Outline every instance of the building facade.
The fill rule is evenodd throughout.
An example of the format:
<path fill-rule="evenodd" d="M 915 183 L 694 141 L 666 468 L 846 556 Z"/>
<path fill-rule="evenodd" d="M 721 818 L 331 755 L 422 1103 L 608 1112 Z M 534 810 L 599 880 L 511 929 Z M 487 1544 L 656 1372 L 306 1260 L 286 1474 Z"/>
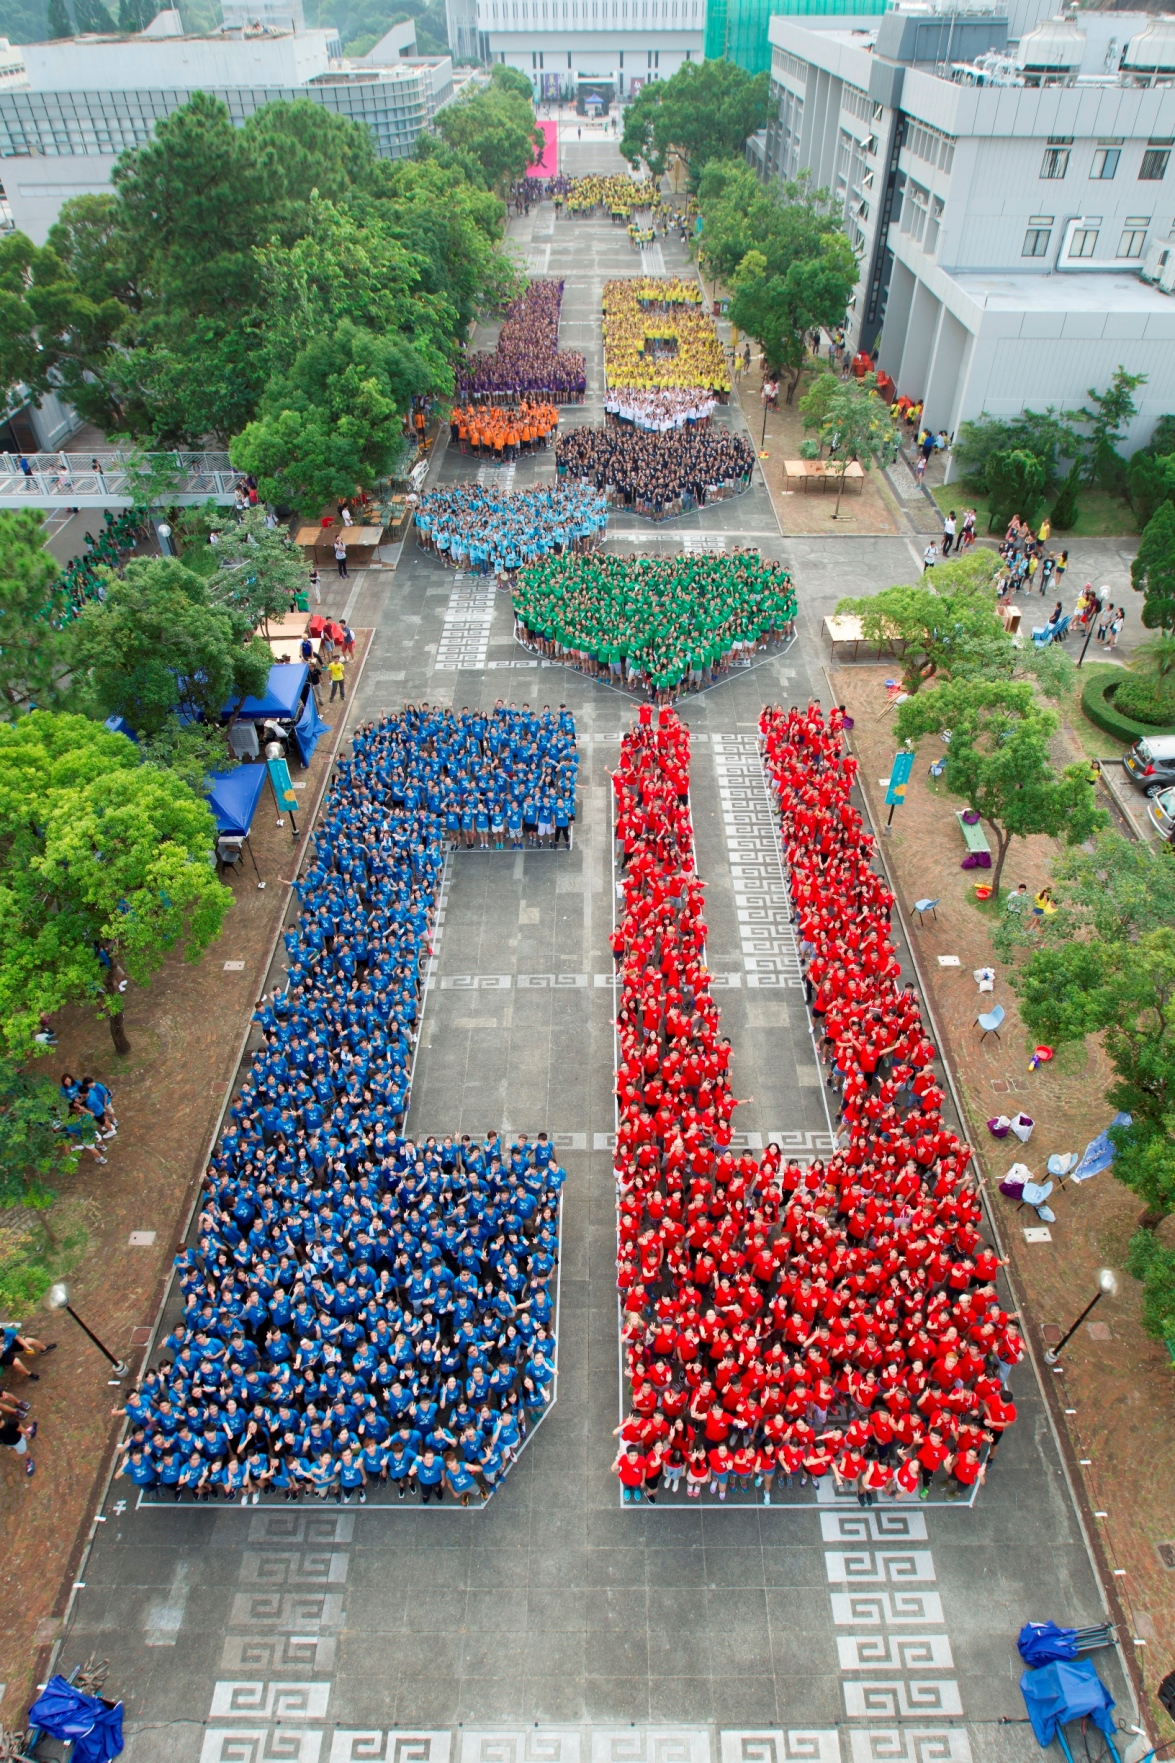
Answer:
<path fill-rule="evenodd" d="M 1156 54 L 1175 60 L 1175 46 L 1152 45 L 1162 23 L 1142 14 L 1082 14 L 1075 23 L 1037 23 L 1030 0 L 1018 9 L 940 15 L 925 7 L 891 11 L 875 31 L 855 33 L 772 19 L 772 117 L 753 153 L 764 177 L 790 179 L 805 171 L 831 192 L 862 269 L 847 321 L 851 346 L 873 351 L 902 394 L 925 399 L 925 422 L 953 433 L 961 420 L 1047 406 L 1076 407 L 1092 386 L 1104 387 L 1119 364 L 1148 376 L 1128 444 L 1144 443 L 1159 416 L 1175 406 L 1175 301 L 1140 277 L 1149 247 L 1175 227 L 1175 67 L 1154 66 Z"/>
<path fill-rule="evenodd" d="M 268 103 L 305 98 L 370 128 L 379 155 L 391 159 L 409 157 L 421 132 L 454 93 L 450 57 L 414 57 L 384 67 L 340 62 L 336 31 L 263 32 L 258 35 L 223 33 L 210 37 L 73 39 L 24 47 L 27 85 L 0 89 L 0 177 L 16 224 L 40 244 L 66 198 L 106 188 L 119 154 L 149 142 L 157 123 L 186 104 L 197 90 L 221 99 L 237 127 Z"/>
<path fill-rule="evenodd" d="M 477 25 L 481 59 L 517 67 L 532 79 L 538 101 L 558 101 L 574 97 L 582 81 L 610 83 L 616 97 L 626 100 L 636 95 L 645 83 L 670 78 L 684 62 L 704 59 L 707 0 L 477 0 Z"/>

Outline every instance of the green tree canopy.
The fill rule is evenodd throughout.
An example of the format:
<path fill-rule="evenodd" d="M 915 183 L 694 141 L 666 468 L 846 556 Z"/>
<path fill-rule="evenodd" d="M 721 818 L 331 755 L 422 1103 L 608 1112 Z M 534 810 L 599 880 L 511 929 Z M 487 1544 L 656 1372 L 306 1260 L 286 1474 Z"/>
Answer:
<path fill-rule="evenodd" d="M 1144 595 L 1142 622 L 1147 628 L 1168 631 L 1175 627 L 1175 505 L 1168 501 L 1159 507 L 1144 530 L 1137 553 L 1131 563 L 1131 579 L 1133 588 Z"/>
<path fill-rule="evenodd" d="M 705 167 L 713 160 L 726 160 L 741 153 L 748 137 L 764 126 L 767 119 L 769 80 L 767 72 L 752 76 L 732 61 L 720 59 L 684 63 L 669 80 L 647 83 L 627 109 L 620 151 L 633 167 L 643 162 L 655 178 L 663 175 L 671 152 L 687 163 L 691 187 L 696 189 Z"/>
<path fill-rule="evenodd" d="M 23 382 L 38 399 L 52 388 L 85 405 L 84 377 L 89 365 L 103 354 L 122 321 L 123 308 L 99 288 L 95 299 L 81 287 L 53 248 L 34 246 L 27 236 L 18 232 L 0 236 L 0 382 L 6 387 Z"/>
<path fill-rule="evenodd" d="M 732 322 L 759 342 L 770 370 L 790 373 L 785 400 L 792 402 L 805 361 L 806 337 L 817 327 L 832 329 L 841 323 L 858 276 L 858 263 L 846 236 L 838 231 L 823 234 L 818 255 L 792 261 L 784 275 L 768 275 L 766 255 L 756 249 L 748 252 L 737 270 L 730 312 Z"/>
<path fill-rule="evenodd" d="M 1076 844 L 1090 837 L 1106 820 L 1105 812 L 1097 808 L 1087 766 L 1069 765 L 1058 773 L 1050 754 L 1050 743 L 1060 724 L 1057 714 L 1037 706 L 1030 682 L 963 678 L 941 683 L 910 698 L 898 711 L 896 728 L 899 739 L 916 742 L 932 732 L 951 731 L 946 754 L 945 785 L 988 821 L 996 838 L 996 859 L 992 882 L 997 900 L 1004 866 L 1012 838 L 1043 834 Z"/>
<path fill-rule="evenodd" d="M 500 186 L 522 176 L 543 146 L 543 135 L 535 128 L 533 102 L 515 89 L 496 83 L 485 89 L 473 91 L 440 110 L 435 125 L 446 142 L 456 151 L 470 154 L 481 166 L 489 187 Z"/>
<path fill-rule="evenodd" d="M 1119 451 L 1128 423 L 1138 413 L 1133 394 L 1149 380 L 1147 374 L 1129 374 L 1121 364 L 1115 371 L 1109 387 L 1102 393 L 1091 387 L 1086 394 L 1094 408 L 1068 413 L 1089 426 L 1088 481 L 1110 491 L 1120 494 L 1125 486 L 1125 467 Z"/>
<path fill-rule="evenodd" d="M 208 807 L 180 779 L 141 764 L 133 743 L 82 717 L 35 711 L 14 725 L 0 725 L 0 1034 L 11 1058 L 27 1057 L 42 1017 L 70 1003 L 86 1003 L 109 1019 L 117 1052 L 129 1051 L 122 1018 L 126 982 L 145 984 L 171 951 L 181 950 L 193 961 L 218 933 L 233 896 L 216 878 L 211 860 L 216 828 Z"/>
<path fill-rule="evenodd" d="M 912 585 L 899 584 L 865 597 L 847 597 L 838 602 L 835 613 L 860 617 L 865 640 L 882 648 L 902 641 L 903 688 L 912 695 L 932 679 L 970 677 L 980 672 L 1011 672 L 1012 663 L 1011 643 L 996 610 L 995 572 L 991 553 L 979 549 L 937 567 Z"/>
<path fill-rule="evenodd" d="M 845 472 L 850 462 L 857 461 L 869 472 L 875 460 L 885 466 L 897 456 L 901 436 L 889 405 L 876 394 L 876 375 L 844 380 L 830 373 L 820 373 L 799 405 L 805 427 L 817 431 L 822 449 L 840 468 L 836 513 L 839 514 Z"/>
<path fill-rule="evenodd" d="M 1083 458 L 1086 444 L 1066 417 L 1050 405 L 1042 413 L 1027 409 L 1012 419 L 995 419 L 984 413 L 978 418 L 961 422 L 952 450 L 955 461 L 970 484 L 978 488 L 986 485 L 986 466 L 992 454 L 1017 451 L 1031 454 L 1044 467 L 1046 486 L 1052 488 L 1063 475 L 1063 462 Z"/>
<path fill-rule="evenodd" d="M 106 598 L 88 605 L 69 631 L 69 656 L 82 693 L 88 692 L 103 715 L 122 715 L 136 732 L 155 735 L 176 711 L 217 724 L 224 707 L 263 693 L 273 659 L 267 643 L 254 636 L 253 608 L 214 598 L 210 583 L 174 559 L 132 559 L 121 578 L 111 576 Z"/>
<path fill-rule="evenodd" d="M 0 717 L 8 719 L 38 703 L 44 708 L 56 692 L 61 670 L 63 645 L 59 624 L 53 622 L 65 613 L 65 599 L 58 562 L 46 548 L 46 533 L 42 513 L 32 510 L 0 511 Z"/>
<path fill-rule="evenodd" d="M 63 1174 L 74 1173 L 80 1156 L 80 1145 L 57 1128 L 63 1111 L 60 1091 L 52 1081 L 34 1071 L 28 1073 L 10 1058 L 0 1056 L 0 1203 L 6 1207 L 20 1205 L 39 1208 L 50 1204 L 54 1195 L 46 1184 Z"/>
<path fill-rule="evenodd" d="M 988 458 L 985 469 L 985 483 L 990 500 L 988 530 L 993 532 L 1006 527 L 1016 515 L 1033 527 L 1044 500 L 1046 477 L 1045 467 L 1035 455 L 1020 449 L 993 452 Z"/>

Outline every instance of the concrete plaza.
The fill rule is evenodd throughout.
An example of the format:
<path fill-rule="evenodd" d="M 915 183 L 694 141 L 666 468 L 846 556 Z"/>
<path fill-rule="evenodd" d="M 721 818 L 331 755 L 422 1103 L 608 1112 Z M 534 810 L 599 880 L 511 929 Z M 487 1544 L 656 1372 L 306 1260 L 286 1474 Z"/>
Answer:
<path fill-rule="evenodd" d="M 627 696 L 530 657 L 514 643 L 508 598 L 489 589 L 487 640 L 458 637 L 454 575 L 408 546 L 394 573 L 371 571 L 355 594 L 351 620 L 377 632 L 349 715 L 365 719 L 408 701 L 567 703 L 576 716 L 581 750 L 579 813 L 572 852 L 467 853 L 453 859 L 409 1122 L 415 1135 L 508 1127 L 559 1134 L 566 1166 L 557 1405 L 486 1511 L 304 1505 L 278 1509 L 136 1506 L 128 1482 L 115 1482 L 73 1606 L 61 1660 L 109 1659 L 111 1691 L 126 1700 L 129 1763 L 360 1763 L 786 1763 L 1011 1763 L 1037 1750 L 1020 1703 L 1015 1635 L 1027 1618 L 1096 1622 L 1105 1608 L 1035 1374 L 1026 1361 L 1012 1379 L 1020 1417 L 973 1509 L 908 1506 L 867 1513 L 834 1499 L 799 1508 L 622 1507 L 610 1467 L 619 1412 L 612 1129 L 610 779 L 633 704 Z M 692 799 L 718 999 L 733 1047 L 738 1131 L 813 1151 L 829 1146 L 829 1121 L 799 985 L 753 953 L 737 884 L 756 723 L 763 702 L 825 698 L 819 623 L 838 595 L 911 578 L 912 539 L 785 539 L 760 484 L 745 497 L 655 530 L 628 515 L 611 522 L 609 545 L 753 542 L 794 567 L 800 599 L 799 639 L 789 651 L 685 704 L 694 739 Z M 566 278 L 562 343 L 586 351 L 591 392 L 569 421 L 601 420 L 600 297 L 603 281 L 643 267 L 621 226 L 557 220 L 547 204 L 512 229 L 532 271 Z M 568 170 L 604 169 L 615 149 L 563 141 Z M 1128 1719 L 1132 1703 L 1115 1654 L 1098 1658 Z M 477 465 L 450 452 L 433 465 L 433 480 L 467 476 Z M 516 482 L 553 473 L 551 456 L 518 466 Z M 671 273 L 686 262 L 668 243 L 657 252 Z"/>

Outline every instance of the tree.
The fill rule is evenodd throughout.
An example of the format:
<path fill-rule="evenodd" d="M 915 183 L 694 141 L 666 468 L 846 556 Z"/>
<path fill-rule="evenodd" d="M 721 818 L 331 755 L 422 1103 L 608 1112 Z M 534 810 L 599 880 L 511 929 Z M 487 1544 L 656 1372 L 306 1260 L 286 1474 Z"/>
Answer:
<path fill-rule="evenodd" d="M 114 34 L 116 28 L 113 19 L 102 0 L 74 0 L 74 11 L 79 32 L 83 34 Z"/>
<path fill-rule="evenodd" d="M 785 401 L 791 404 L 803 369 L 808 334 L 821 327 L 831 330 L 841 323 L 858 277 L 858 263 L 846 235 L 831 231 L 822 236 L 820 256 L 793 261 L 784 275 L 768 276 L 766 257 L 755 249 L 746 254 L 737 272 L 730 314 L 732 322 L 759 342 L 771 371 L 790 371 Z"/>
<path fill-rule="evenodd" d="M 226 602 L 215 603 L 207 582 L 174 559 L 132 559 L 121 578 L 111 578 L 105 600 L 88 604 L 71 629 L 69 644 L 70 662 L 102 714 L 123 716 L 136 733 L 157 734 L 176 712 L 218 725 L 224 708 L 264 692 L 273 658 L 267 644 L 253 634 L 254 622 L 248 612 Z"/>
<path fill-rule="evenodd" d="M 543 135 L 535 128 L 533 103 L 516 91 L 497 85 L 461 97 L 441 110 L 436 119 L 436 128 L 453 149 L 471 154 L 481 166 L 490 187 L 504 185 L 524 175 L 543 145 Z"/>
<path fill-rule="evenodd" d="M 1063 482 L 1050 514 L 1051 527 L 1058 532 L 1070 531 L 1076 526 L 1079 514 L 1082 473 L 1080 462 L 1075 461 Z"/>
<path fill-rule="evenodd" d="M 1130 502 L 1136 516 L 1145 528 L 1160 507 L 1175 496 L 1175 455 L 1156 455 L 1148 450 L 1139 450 L 1129 460 L 1126 467 L 1126 485 Z"/>
<path fill-rule="evenodd" d="M 1142 1320 L 1144 1328 L 1152 1337 L 1165 1340 L 1169 1347 L 1175 1351 L 1175 1250 L 1165 1248 L 1151 1230 L 1140 1230 L 1130 1241 L 1125 1262 L 1126 1272 L 1143 1283 Z"/>
<path fill-rule="evenodd" d="M 1106 391 L 1101 393 L 1089 388 L 1087 396 L 1095 407 L 1092 411 L 1083 408 L 1072 414 L 1073 418 L 1085 422 L 1090 428 L 1089 442 L 1088 481 L 1114 493 L 1123 493 L 1125 468 L 1118 450 L 1129 422 L 1138 413 L 1133 393 L 1148 382 L 1147 374 L 1129 374 L 1120 363 Z"/>
<path fill-rule="evenodd" d="M 634 167 L 643 161 L 655 179 L 663 176 L 671 152 L 687 163 L 691 188 L 695 189 L 708 162 L 740 155 L 748 138 L 767 123 L 769 76 L 766 72 L 752 76 L 732 61 L 717 59 L 683 64 L 669 81 L 647 83 L 627 110 L 620 152 Z"/>
<path fill-rule="evenodd" d="M 412 346 L 399 335 L 381 337 L 343 320 L 332 333 L 305 346 L 287 375 L 277 377 L 266 390 L 261 416 L 232 441 L 231 456 L 236 468 L 255 475 L 265 498 L 314 519 L 328 502 L 371 486 L 389 471 L 403 449 L 402 420 L 414 392 L 429 390 L 434 377 Z"/>
<path fill-rule="evenodd" d="M 1131 563 L 1131 579 L 1134 590 L 1145 595 L 1141 621 L 1149 629 L 1168 631 L 1175 627 L 1175 504 L 1164 502 L 1150 520 L 1143 533 L 1138 551 Z"/>
<path fill-rule="evenodd" d="M 47 549 L 43 515 L 31 509 L 0 513 L 0 717 L 10 719 L 39 701 L 43 706 L 55 693 L 61 668 L 62 648 L 60 621 L 67 609 L 57 561 Z"/>
<path fill-rule="evenodd" d="M 50 40 L 59 40 L 73 36 L 76 32 L 65 0 L 49 0 L 47 21 Z"/>
<path fill-rule="evenodd" d="M 34 1072 L 26 1072 L 9 1058 L 0 1057 L 0 1203 L 6 1207 L 17 1205 L 40 1208 L 51 1203 L 53 1196 L 46 1183 L 61 1175 L 75 1172 L 81 1148 L 58 1128 L 63 1107 L 57 1085 Z"/>
<path fill-rule="evenodd" d="M 995 575 L 991 554 L 977 549 L 953 562 L 943 563 L 913 586 L 897 585 L 868 596 L 844 598 L 837 603 L 836 614 L 860 617 L 865 640 L 881 647 L 902 641 L 903 688 L 912 695 L 933 679 L 968 677 L 980 672 L 1011 672 L 1012 644 L 996 611 Z"/>
<path fill-rule="evenodd" d="M 37 401 L 52 389 L 85 406 L 86 398 L 81 386 L 88 364 L 105 350 L 121 322 L 124 311 L 115 299 L 92 299 L 79 285 L 53 249 L 34 246 L 27 236 L 16 231 L 0 238 L 0 380 L 5 386 L 23 382 Z"/>
<path fill-rule="evenodd" d="M 871 470 L 875 458 L 883 466 L 896 458 L 900 443 L 900 434 L 889 405 L 876 394 L 876 375 L 868 374 L 862 379 L 842 380 L 830 373 L 821 373 L 799 405 L 805 428 L 818 430 L 820 442 L 830 458 L 840 465 L 836 508 L 832 517 L 838 519 L 845 474 L 850 461 L 859 461 L 865 471 Z"/>
<path fill-rule="evenodd" d="M 917 694 L 900 707 L 896 727 L 899 739 L 916 742 L 930 732 L 951 731 L 951 739 L 946 751 L 946 787 L 961 797 L 991 825 L 997 845 L 992 885 L 996 900 L 1011 839 L 1042 834 L 1076 844 L 1090 837 L 1108 818 L 1096 806 L 1087 766 L 1069 765 L 1057 774 L 1048 747 L 1060 724 L 1057 714 L 1036 706 L 1031 684 L 1023 681 L 956 679 Z"/>
<path fill-rule="evenodd" d="M 1135 939 L 1088 937 L 1037 950 L 1011 977 L 1028 1031 L 1054 1046 L 1100 1032 L 1117 1077 L 1107 1093 L 1109 1102 L 1132 1117 L 1130 1127 L 1112 1127 L 1115 1176 L 1143 1199 L 1146 1209 L 1139 1223 L 1151 1230 L 1175 1208 L 1175 930 L 1166 925 L 1145 931 Z"/>
<path fill-rule="evenodd" d="M 221 528 L 221 539 L 217 550 L 220 566 L 207 583 L 208 600 L 234 609 L 251 629 L 267 627 L 269 619 L 279 617 L 291 609 L 296 595 L 306 587 L 307 571 L 300 552 L 283 529 L 269 529 L 264 515 L 256 509 L 245 515 L 240 522 Z"/>
<path fill-rule="evenodd" d="M 954 459 L 968 482 L 977 488 L 985 485 L 987 460 L 997 452 L 1020 451 L 1032 454 L 1044 468 L 1047 487 L 1052 487 L 1063 474 L 1061 461 L 1082 459 L 1086 444 L 1066 418 L 1050 405 L 1042 413 L 1026 409 L 1014 418 L 996 419 L 983 412 L 979 418 L 961 422 L 952 450 Z"/>
<path fill-rule="evenodd" d="M 490 70 L 491 87 L 515 94 L 525 99 L 528 103 L 533 104 L 535 92 L 533 83 L 524 71 L 502 63 L 495 63 Z"/>
<path fill-rule="evenodd" d="M 120 0 L 119 6 L 118 25 L 119 31 L 128 34 L 136 34 L 142 32 L 151 24 L 156 12 L 155 0 Z"/>
<path fill-rule="evenodd" d="M 985 481 L 990 500 L 989 505 L 988 531 L 992 532 L 1007 526 L 1015 514 L 1033 527 L 1044 497 L 1046 475 L 1044 466 L 1034 455 L 1019 449 L 994 452 L 988 459 L 985 469 Z"/>
<path fill-rule="evenodd" d="M 109 1020 L 116 1052 L 130 1051 L 122 1018 L 127 983 L 145 984 L 170 952 L 182 949 L 194 961 L 218 933 L 233 896 L 216 878 L 211 860 L 216 828 L 208 807 L 179 779 L 141 765 L 133 743 L 82 717 L 36 711 L 13 726 L 0 726 L 0 1034 L 11 1058 L 20 1059 L 32 1052 L 41 1017 L 71 1003 L 87 1003 Z"/>

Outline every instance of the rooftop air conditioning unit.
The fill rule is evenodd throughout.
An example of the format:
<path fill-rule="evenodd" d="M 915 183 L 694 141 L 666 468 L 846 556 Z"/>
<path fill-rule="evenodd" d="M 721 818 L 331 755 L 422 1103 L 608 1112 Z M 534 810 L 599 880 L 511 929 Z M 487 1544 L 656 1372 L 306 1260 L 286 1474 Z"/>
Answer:
<path fill-rule="evenodd" d="M 1175 293 L 1175 236 L 1169 236 L 1166 240 L 1158 241 L 1151 244 L 1146 253 L 1141 270 L 1141 279 L 1154 285 L 1167 294 Z"/>

